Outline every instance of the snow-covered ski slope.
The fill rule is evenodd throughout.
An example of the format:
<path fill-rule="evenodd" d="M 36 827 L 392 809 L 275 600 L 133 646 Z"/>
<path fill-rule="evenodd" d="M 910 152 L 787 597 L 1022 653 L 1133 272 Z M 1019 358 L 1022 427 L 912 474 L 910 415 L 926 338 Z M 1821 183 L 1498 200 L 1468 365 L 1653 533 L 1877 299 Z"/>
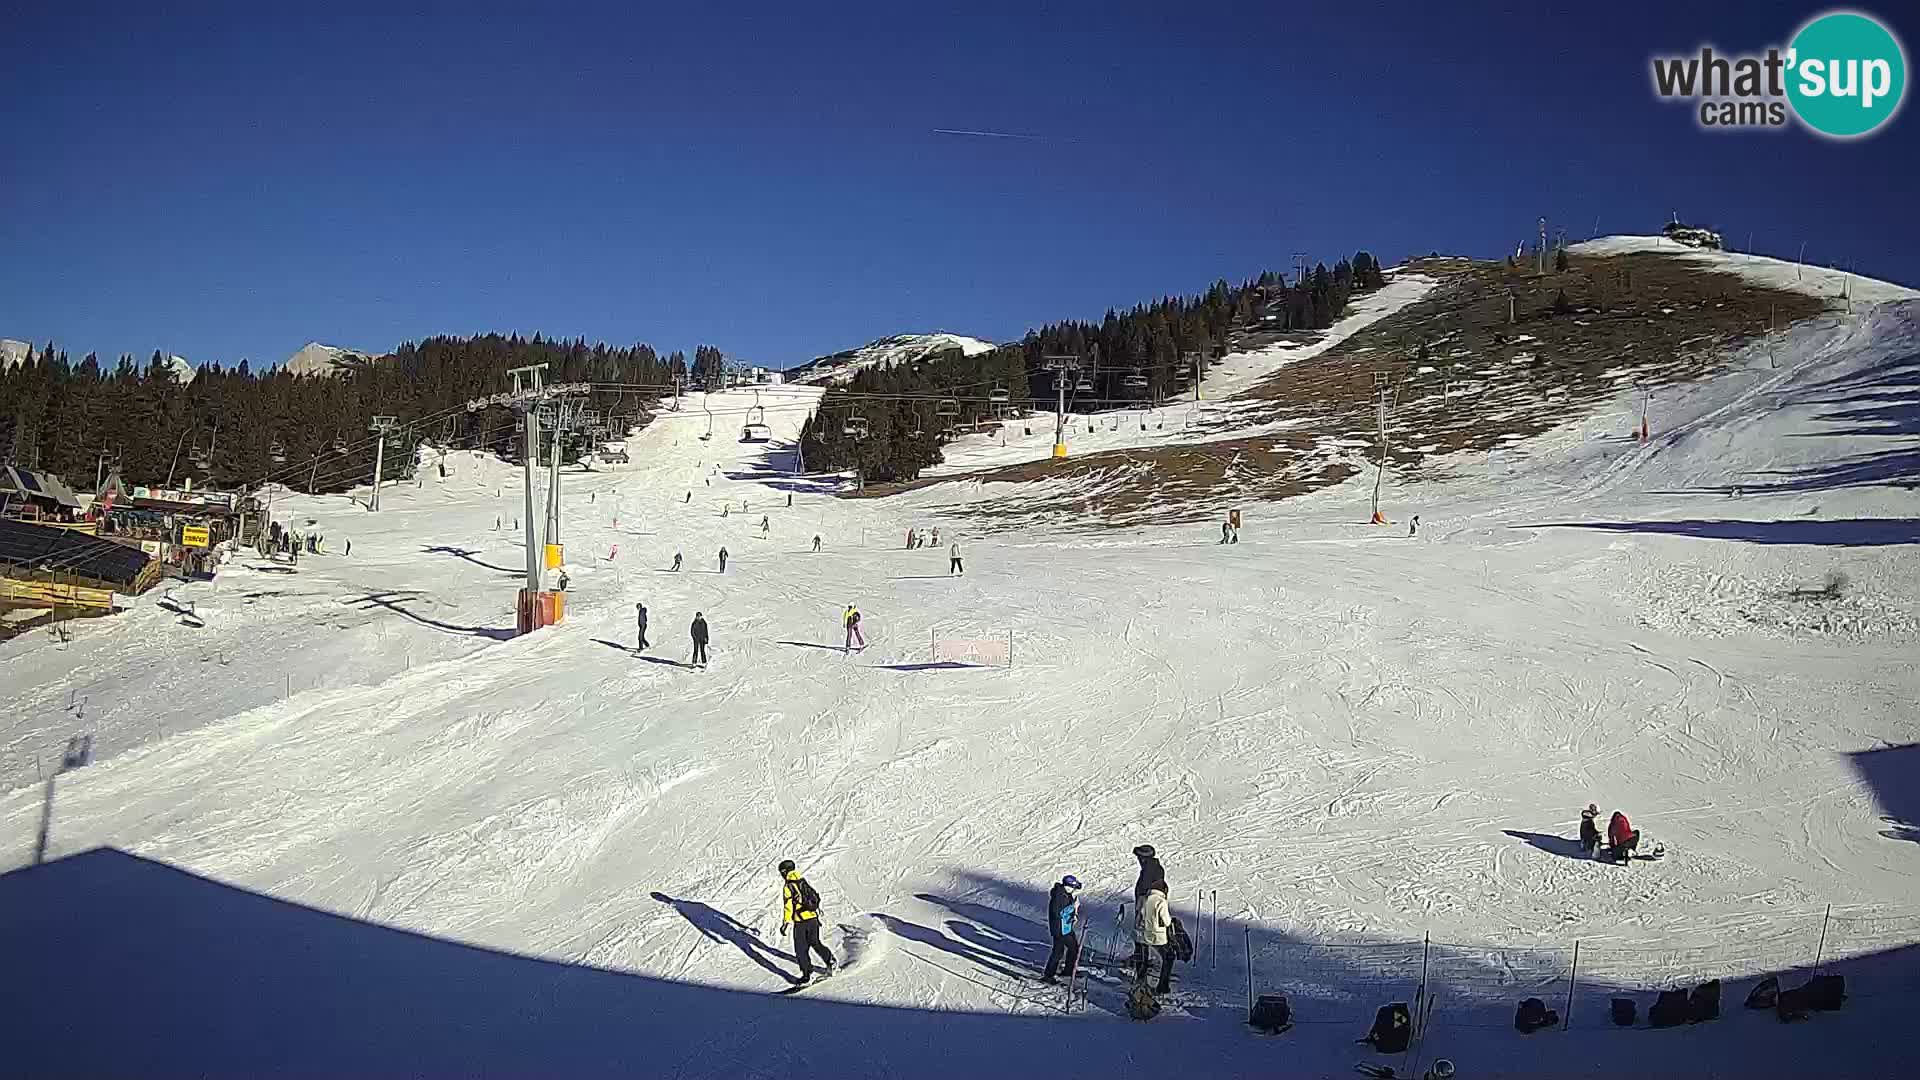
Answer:
<path fill-rule="evenodd" d="M 1386 490 L 1391 529 L 1362 526 L 1371 479 L 1247 511 L 1241 544 L 1221 548 L 1206 527 L 1114 529 L 1094 539 L 977 531 L 954 500 L 1021 499 L 1023 485 L 936 486 L 885 500 L 844 500 L 783 472 L 804 408 L 770 410 L 774 444 L 733 442 L 746 394 L 695 402 L 628 440 L 633 464 L 565 478 L 568 622 L 526 638 L 507 638 L 520 570 L 518 474 L 465 453 L 384 494 L 378 516 L 338 498 L 288 500 L 275 515 L 325 533 L 329 552 L 285 569 L 246 563 L 172 597 L 77 629 L 63 650 L 37 636 L 0 644 L 10 791 L 0 798 L 0 841 L 14 866 L 29 860 L 49 790 L 33 774 L 75 730 L 97 730 L 100 761 L 57 780 L 47 867 L 0 878 L 7 1015 L 36 1033 L 13 1051 L 22 1072 L 625 1073 L 684 1076 L 954 1076 L 1167 1070 L 1203 1076 L 1348 1076 L 1375 1006 L 1412 998 L 1424 954 L 1439 1005 L 1426 1047 L 1476 1077 L 1905 1075 L 1905 1049 L 1873 1032 L 1912 1004 L 1912 964 L 1845 960 L 1853 1000 L 1800 1026 L 1738 1008 L 1749 983 L 1730 982 L 1722 1021 L 1679 1032 L 1611 1029 L 1610 994 L 1659 988 L 1890 951 L 1920 940 L 1915 904 L 1920 595 L 1913 483 L 1920 463 L 1920 300 L 1811 319 L 1733 358 L 1719 377 L 1656 397 L 1650 443 L 1627 439 L 1637 405 L 1582 418 L 1496 458 L 1463 455 L 1449 480 Z M 1060 1013 L 1061 991 L 1038 986 L 1047 885 L 1068 871 L 1088 882 L 1083 921 L 1098 948 L 1130 893 L 1137 842 L 1159 848 L 1184 922 L 1217 890 L 1220 920 L 1159 1020 L 1128 1022 L 1119 983 L 1094 979 L 1086 1012 Z M 857 957 L 840 978 L 787 1001 L 775 862 L 793 857 L 824 895 L 830 947 Z M 1572 857 L 1579 806 L 1625 809 L 1668 857 L 1622 869 Z M 1572 1031 L 1516 1035 L 1510 1017 L 1524 995 L 1564 1010 L 1570 948 L 1582 943 Z M 1257 990 L 1292 993 L 1298 1027 L 1274 1040 L 1242 1027 L 1250 948 Z M 933 663 L 929 640 L 1010 635 L 1011 669 Z M 684 669 L 693 611 L 713 625 L 713 666 Z M 839 613 L 851 601 L 864 611 L 869 649 L 842 655 Z M 632 655 L 634 602 L 651 608 L 654 651 Z M 937 524 L 940 550 L 902 551 L 904 529 Z M 947 576 L 950 536 L 961 541 L 966 575 Z"/>
<path fill-rule="evenodd" d="M 1246 419 L 1250 403 L 1232 398 L 1288 364 L 1313 357 L 1427 294 L 1437 283 L 1433 277 L 1397 271 L 1383 288 L 1355 296 L 1346 314 L 1326 331 L 1226 356 L 1204 372 L 1198 401 L 1191 395 L 1154 407 L 1089 414 L 1083 406 L 1077 414 L 1069 401 L 1066 438 L 1071 454 L 1085 454 L 1272 433 L 1285 425 Z M 1050 458 L 1055 434 L 1051 402 L 1035 402 L 1044 409 L 1029 420 L 1013 420 L 991 435 L 961 435 L 943 448 L 944 461 L 926 470 L 924 476 L 949 476 Z"/>

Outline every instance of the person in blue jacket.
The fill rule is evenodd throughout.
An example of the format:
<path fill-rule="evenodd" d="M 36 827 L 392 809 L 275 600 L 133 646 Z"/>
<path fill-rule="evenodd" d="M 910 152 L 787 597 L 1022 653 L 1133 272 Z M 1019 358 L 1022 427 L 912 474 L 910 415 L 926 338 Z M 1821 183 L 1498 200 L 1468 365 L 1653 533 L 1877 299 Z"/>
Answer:
<path fill-rule="evenodd" d="M 1082 883 L 1073 875 L 1067 874 L 1051 889 L 1049 901 L 1049 928 L 1052 941 L 1052 947 L 1041 981 L 1053 984 L 1056 980 L 1056 974 L 1063 972 L 1070 983 L 1077 968 L 1080 946 L 1078 935 L 1078 892 Z"/>

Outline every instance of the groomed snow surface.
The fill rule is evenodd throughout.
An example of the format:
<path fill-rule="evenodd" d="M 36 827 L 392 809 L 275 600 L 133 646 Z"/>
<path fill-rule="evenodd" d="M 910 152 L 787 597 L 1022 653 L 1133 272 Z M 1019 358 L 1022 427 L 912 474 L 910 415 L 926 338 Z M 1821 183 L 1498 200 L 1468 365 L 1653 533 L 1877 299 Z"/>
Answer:
<path fill-rule="evenodd" d="M 212 583 L 173 587 L 54 646 L 42 633 L 0 645 L 7 696 L 0 845 L 24 866 L 51 797 L 50 865 L 0 877 L 0 952 L 12 1067 L 24 1074 L 621 1074 L 669 1076 L 1349 1076 L 1357 1059 L 1407 1068 L 1353 1044 L 1382 1002 L 1413 999 L 1423 960 L 1438 1001 L 1424 1051 L 1478 1077 L 1907 1075 L 1908 1051 L 1885 1031 L 1911 1011 L 1914 888 L 1920 729 L 1913 473 L 1920 301 L 1807 321 L 1710 381 L 1656 397 L 1652 443 L 1630 441 L 1631 401 L 1495 456 L 1463 455 L 1449 480 L 1386 488 L 1391 529 L 1363 526 L 1371 475 L 1307 498 L 1246 507 L 1241 544 L 1221 548 L 1212 528 L 1137 528 L 1068 541 L 1038 532 L 973 540 L 951 484 L 883 500 L 842 500 L 784 470 L 805 409 L 770 410 L 773 445 L 740 444 L 696 404 L 629 439 L 633 464 L 564 478 L 567 622 L 520 639 L 508 633 L 523 560 L 518 473 L 464 452 L 385 492 L 377 516 L 342 497 L 284 499 L 275 518 L 325 534 L 327 551 L 289 568 L 244 556 Z M 1137 843 L 1155 844 L 1201 951 L 1155 1022 L 1127 1020 L 1121 981 L 1094 978 L 1084 1012 L 1040 984 L 1047 887 L 1065 872 L 1087 881 L 1082 922 L 1099 948 L 1131 892 Z M 1791 1026 L 1739 1008 L 1750 982 L 1730 982 L 1719 1022 L 1645 1031 L 1652 989 L 1808 967 L 1841 957 L 1853 996 L 1843 1011 Z M 844 974 L 789 1000 L 775 866 L 793 857 L 819 889 Z M 1625 809 L 1667 857 L 1617 868 L 1574 856 L 1578 808 Z M 1243 1027 L 1250 952 L 1256 991 L 1288 991 L 1300 1025 L 1273 1039 Z M 1515 1033 L 1512 1009 L 1526 995 L 1564 1011 L 1574 942 L 1580 971 L 1569 1032 Z M 934 663 L 930 641 L 1012 636 L 1012 668 Z M 97 762 L 45 784 L 35 779 L 74 731 L 96 731 Z M 712 624 L 713 665 L 685 668 L 694 611 Z M 839 615 L 849 601 L 863 609 L 869 648 L 845 655 Z M 1610 1027 L 1606 999 L 1624 989 L 1640 999 L 1640 1029 Z M 645 601 L 654 648 L 634 654 L 634 603 Z M 938 526 L 939 549 L 904 551 L 906 529 Z M 1804 597 L 1837 571 L 1849 579 L 1837 598 Z M 736 417 L 752 399 L 729 393 L 707 404 Z M 966 574 L 949 576 L 947 545 L 958 537 Z"/>

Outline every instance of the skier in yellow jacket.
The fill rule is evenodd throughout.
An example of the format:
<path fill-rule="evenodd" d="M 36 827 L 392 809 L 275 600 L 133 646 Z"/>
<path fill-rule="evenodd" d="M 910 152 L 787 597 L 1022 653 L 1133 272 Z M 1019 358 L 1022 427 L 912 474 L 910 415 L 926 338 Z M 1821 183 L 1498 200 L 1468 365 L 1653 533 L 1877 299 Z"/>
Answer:
<path fill-rule="evenodd" d="M 809 985 L 813 977 L 812 952 L 818 951 L 825 961 L 824 976 L 833 975 L 836 962 L 832 953 L 819 939 L 819 915 L 820 899 L 816 891 L 797 870 L 791 859 L 781 861 L 778 868 L 783 880 L 783 912 L 782 935 L 787 935 L 791 926 L 794 949 L 800 970 L 799 986 Z"/>

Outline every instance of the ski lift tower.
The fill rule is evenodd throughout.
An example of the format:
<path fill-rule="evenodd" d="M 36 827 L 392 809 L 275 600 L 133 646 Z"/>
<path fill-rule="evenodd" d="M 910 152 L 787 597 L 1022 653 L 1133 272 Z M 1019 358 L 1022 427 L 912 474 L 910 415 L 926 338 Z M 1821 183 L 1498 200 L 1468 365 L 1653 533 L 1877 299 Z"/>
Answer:
<path fill-rule="evenodd" d="M 539 468 L 539 432 L 542 409 L 566 394 L 585 391 L 585 385 L 549 386 L 544 382 L 545 363 L 510 370 L 511 391 L 465 403 L 469 412 L 496 405 L 512 409 L 522 417 L 526 578 L 517 603 L 517 629 L 521 634 L 562 621 L 564 613 L 564 593 L 542 589 L 542 570 L 560 565 L 560 545 L 542 542 L 535 513 L 535 470 Z M 556 436 L 556 462 L 559 443 Z"/>
<path fill-rule="evenodd" d="M 1074 385 L 1075 379 L 1081 367 L 1081 358 L 1076 355 L 1049 355 L 1042 358 L 1047 369 L 1054 372 L 1054 386 L 1057 396 L 1056 419 L 1056 432 L 1052 455 L 1056 459 L 1067 458 L 1067 448 L 1065 439 L 1064 406 L 1066 392 Z"/>
<path fill-rule="evenodd" d="M 398 420 L 396 416 L 374 416 L 368 429 L 376 436 L 376 457 L 372 479 L 372 485 L 368 508 L 369 512 L 377 512 L 379 508 L 379 497 L 383 470 L 384 452 L 388 434 L 397 424 Z"/>
<path fill-rule="evenodd" d="M 1391 386 L 1389 373 L 1377 370 L 1374 374 L 1374 386 L 1376 397 L 1378 434 L 1380 455 L 1372 497 L 1372 511 L 1370 523 L 1380 525 L 1388 523 L 1380 511 L 1380 487 L 1387 461 L 1387 441 L 1386 420 Z"/>

